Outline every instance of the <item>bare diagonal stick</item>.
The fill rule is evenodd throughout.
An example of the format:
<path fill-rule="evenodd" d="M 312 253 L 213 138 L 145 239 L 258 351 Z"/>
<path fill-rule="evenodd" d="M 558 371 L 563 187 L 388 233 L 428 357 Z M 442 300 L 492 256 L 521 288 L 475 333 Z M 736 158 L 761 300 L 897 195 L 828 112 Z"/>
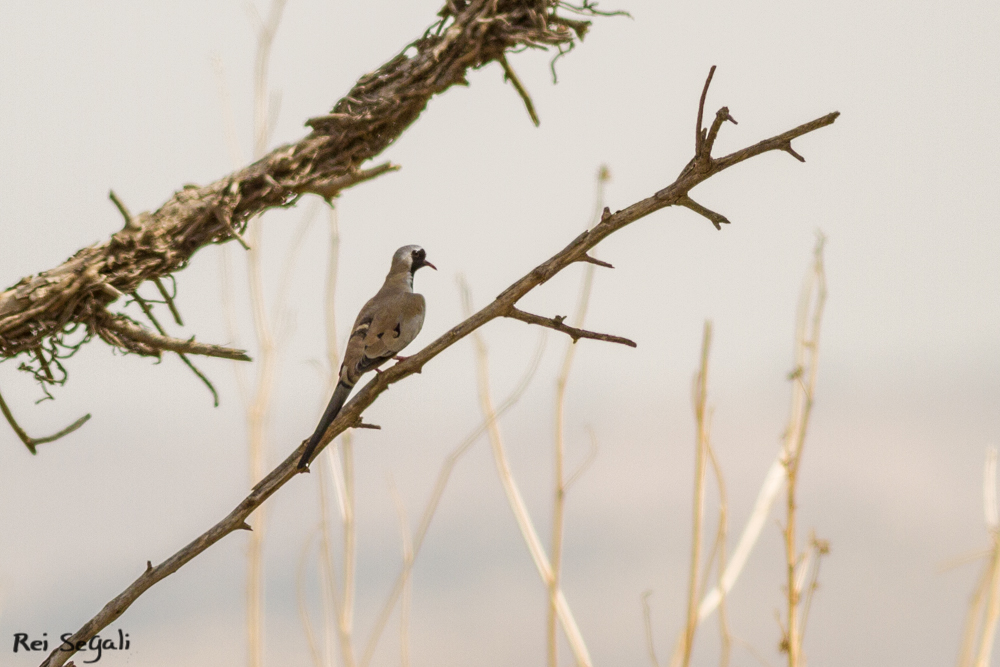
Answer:
<path fill-rule="evenodd" d="M 511 285 L 491 303 L 444 334 L 416 354 L 380 373 L 363 387 L 344 407 L 328 429 L 317 451 L 321 451 L 332 439 L 357 423 L 363 412 L 390 386 L 420 371 L 424 365 L 480 327 L 495 319 L 508 316 L 520 299 L 584 256 L 602 240 L 634 222 L 666 207 L 679 204 L 692 188 L 724 169 L 766 152 L 791 148 L 791 140 L 834 123 L 840 112 L 834 112 L 719 159 L 706 155 L 689 164 L 675 181 L 655 194 L 613 214 L 609 211 L 595 227 L 579 235 L 564 248 Z M 247 497 L 220 522 L 161 564 L 150 568 L 68 639 L 72 643 L 88 640 L 118 618 L 141 595 L 153 585 L 171 574 L 226 535 L 243 527 L 250 514 L 299 472 L 297 465 L 306 445 L 304 440 L 298 448 L 256 485 Z M 60 667 L 72 656 L 70 652 L 54 651 L 44 663 L 44 667 Z"/>

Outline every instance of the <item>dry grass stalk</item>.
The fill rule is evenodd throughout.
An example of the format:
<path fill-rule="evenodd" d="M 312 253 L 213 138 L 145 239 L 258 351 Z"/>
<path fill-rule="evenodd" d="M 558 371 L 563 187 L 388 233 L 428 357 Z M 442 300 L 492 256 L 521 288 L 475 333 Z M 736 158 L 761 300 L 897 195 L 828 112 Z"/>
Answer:
<path fill-rule="evenodd" d="M 303 546 L 296 569 L 296 595 L 297 607 L 306 637 L 309 653 L 315 667 L 324 667 L 324 663 L 316 640 L 306 601 L 305 576 L 305 571 L 313 541 L 316 533 L 312 531 Z"/>
<path fill-rule="evenodd" d="M 251 483 L 255 483 L 265 475 L 267 468 L 267 434 L 270 412 L 270 405 L 279 363 L 279 354 L 272 324 L 267 315 L 261 265 L 262 241 L 262 227 L 259 223 L 250 226 L 250 246 L 247 252 L 247 278 L 253 323 L 256 335 L 259 360 L 257 384 L 248 413 L 248 428 Z M 263 548 L 266 531 L 266 515 L 262 508 L 255 514 L 248 545 L 246 587 L 248 650 L 248 663 L 250 667 L 261 667 L 263 663 L 264 639 L 264 593 Z M 254 129 L 253 156 L 257 161 L 264 156 L 267 147 L 268 129 L 273 121 L 266 106 L 269 95 L 268 77 L 271 49 L 286 4 L 286 0 L 272 0 L 268 20 L 259 26 L 254 77 Z M 276 307 L 282 308 L 280 300 Z"/>
<path fill-rule="evenodd" d="M 702 347 L 699 370 L 695 378 L 693 396 L 696 425 L 696 437 L 695 464 L 692 515 L 692 541 L 690 558 L 686 623 L 680 655 L 680 664 L 684 667 L 689 666 L 696 631 L 698 626 L 697 603 L 700 589 L 699 582 L 700 577 L 702 532 L 705 500 L 705 482 L 708 458 L 707 444 L 709 428 L 707 406 L 707 392 L 708 362 L 711 343 L 712 328 L 710 322 L 706 321 L 704 326 Z"/>
<path fill-rule="evenodd" d="M 771 151 L 780 150 L 802 159 L 791 147 L 792 140 L 835 122 L 840 112 L 834 112 L 717 159 L 711 155 L 718 125 L 728 118 L 728 110 L 723 106 L 694 157 L 674 182 L 649 197 L 615 213 L 606 208 L 598 225 L 574 239 L 563 249 L 516 281 L 480 311 L 458 324 L 412 356 L 373 377 L 343 408 L 328 430 L 320 444 L 320 450 L 346 430 L 359 424 L 362 413 L 390 386 L 420 371 L 422 367 L 442 352 L 498 317 L 513 317 L 512 310 L 523 297 L 572 264 L 578 262 L 595 262 L 586 254 L 607 237 L 640 219 L 669 206 L 689 206 L 688 192 L 702 182 L 735 165 Z M 300 472 L 297 463 L 307 445 L 305 440 L 289 456 L 256 485 L 234 509 L 211 528 L 162 563 L 147 570 L 67 639 L 73 643 L 89 639 L 119 617 L 143 593 L 233 531 L 248 528 L 245 519 L 272 495 Z M 71 652 L 54 650 L 44 663 L 45 667 L 59 667 L 72 657 Z M 550 326 L 554 329 L 560 321 L 552 318 Z M 449 29 L 449 34 L 460 34 Z"/>
<path fill-rule="evenodd" d="M 326 466 L 319 466 L 322 484 L 327 468 L 334 481 L 342 529 L 342 569 L 339 581 L 335 570 L 327 498 L 322 492 L 319 499 L 324 548 L 321 553 L 321 575 L 326 584 L 323 588 L 323 607 L 326 613 L 326 628 L 336 627 L 343 667 L 353 667 L 355 663 L 353 643 L 353 619 L 356 560 L 356 535 L 353 444 L 351 435 L 349 431 L 342 435 L 339 448 L 331 448 L 325 457 Z M 340 359 L 335 305 L 340 251 L 339 221 L 337 207 L 331 203 L 328 212 L 330 243 L 325 288 L 324 308 L 326 327 L 327 379 L 324 398 L 332 393 L 338 374 Z M 328 656 L 332 654 L 328 637 Z"/>
<path fill-rule="evenodd" d="M 997 625 L 1000 614 L 1000 517 L 1000 509 L 997 502 L 997 448 L 988 446 L 984 468 L 984 515 L 990 543 L 985 566 L 976 588 L 967 613 L 958 663 L 958 667 L 987 667 L 990 663 Z"/>
<path fill-rule="evenodd" d="M 477 330 L 473 335 L 477 364 L 477 373 L 481 410 L 488 425 L 487 432 L 489 436 L 499 477 L 523 538 L 538 572 L 547 588 L 552 591 L 555 580 L 554 569 L 546 554 L 511 471 L 506 455 L 490 391 L 488 353 L 481 335 Z M 556 588 L 554 593 L 556 613 L 563 626 L 569 645 L 577 664 L 582 667 L 590 667 L 592 663 L 588 650 L 561 589 Z M 464 279 L 459 279 L 466 316 L 472 315 L 471 295 Z"/>
<path fill-rule="evenodd" d="M 710 434 L 706 434 L 706 452 L 715 474 L 719 497 L 719 515 L 717 532 L 713 549 L 717 559 L 717 572 L 720 583 L 726 568 L 726 558 L 728 526 L 728 501 L 724 479 L 721 469 L 712 447 Z M 720 587 L 721 594 L 719 606 L 720 654 L 720 667 L 728 667 L 731 655 L 732 639 L 729 627 L 725 590 Z M 707 588 L 707 577 L 711 568 L 706 571 L 706 580 L 702 583 L 701 592 Z M 714 559 L 709 558 L 709 564 Z M 701 620 L 699 615 L 697 623 Z"/>
<path fill-rule="evenodd" d="M 562 366 L 556 382 L 555 403 L 554 464 L 554 501 L 551 549 L 553 576 L 549 591 L 549 606 L 546 629 L 548 662 L 550 667 L 558 667 L 557 611 L 557 595 L 560 587 L 565 499 L 568 483 L 565 478 L 564 471 L 565 446 L 564 441 L 564 420 L 566 388 L 576 349 L 576 339 L 567 344 Z M 574 329 L 583 326 L 591 295 L 595 265 L 589 262 L 584 270 L 576 312 L 572 320 Z M 599 222 L 604 206 L 606 185 L 610 179 L 610 172 L 607 166 L 600 165 L 597 176 L 595 213 L 587 226 L 588 229 Z"/>
<path fill-rule="evenodd" d="M 641 600 L 643 612 L 644 629 L 647 651 L 652 667 L 660 667 L 658 659 L 656 655 L 655 646 L 653 639 L 653 635 L 651 615 L 648 599 L 652 593 L 651 589 L 642 593 Z"/>
<path fill-rule="evenodd" d="M 409 573 L 413 559 L 413 548 L 409 525 L 403 501 L 394 482 L 390 476 L 389 487 L 400 526 L 404 572 L 407 572 L 404 581 L 400 613 L 400 651 L 401 667 L 410 667 L 409 646 L 409 625 L 412 591 L 411 579 Z"/>
<path fill-rule="evenodd" d="M 804 285 L 798 311 L 795 350 L 795 366 L 791 376 L 793 384 L 789 423 L 785 433 L 783 452 L 783 461 L 786 477 L 786 518 L 783 532 L 785 553 L 787 612 L 780 648 L 787 654 L 789 667 L 798 667 L 803 664 L 801 644 L 803 628 L 799 609 L 801 601 L 800 565 L 804 555 L 799 552 L 796 539 L 797 507 L 796 498 L 799 468 L 813 404 L 818 371 L 819 338 L 826 295 L 826 286 L 823 259 L 824 236 L 820 235 L 815 248 L 813 265 Z"/>

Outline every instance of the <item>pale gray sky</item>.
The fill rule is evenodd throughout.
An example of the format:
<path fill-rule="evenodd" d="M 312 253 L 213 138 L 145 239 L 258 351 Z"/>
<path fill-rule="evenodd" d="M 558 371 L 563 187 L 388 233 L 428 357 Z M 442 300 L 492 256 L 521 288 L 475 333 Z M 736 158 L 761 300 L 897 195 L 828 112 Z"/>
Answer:
<path fill-rule="evenodd" d="M 690 157 L 697 98 L 710 65 L 718 66 L 707 106 L 728 106 L 740 125 L 725 127 L 717 147 L 725 153 L 838 109 L 838 122 L 795 143 L 805 165 L 777 152 L 744 163 L 695 190 L 696 199 L 734 221 L 720 232 L 687 210 L 663 210 L 614 235 L 595 252 L 617 268 L 598 271 L 587 326 L 636 339 L 638 350 L 581 341 L 567 397 L 569 465 L 584 459 L 593 427 L 601 453 L 568 498 L 564 589 L 597 665 L 644 664 L 640 595 L 650 588 L 657 650 L 665 658 L 681 625 L 686 582 L 694 430 L 688 394 L 706 317 L 716 325 L 709 399 L 715 409 L 713 435 L 729 489 L 732 533 L 745 522 L 785 425 L 795 306 L 818 229 L 827 236 L 828 303 L 823 332 L 818 397 L 802 470 L 801 526 L 831 541 L 804 646 L 811 665 L 944 665 L 956 659 L 961 625 L 979 564 L 940 573 L 942 562 L 986 546 L 981 495 L 984 448 L 1000 442 L 1000 252 L 997 103 L 1000 99 L 1000 7 L 990 3 L 606 2 L 635 16 L 597 20 L 585 42 L 558 65 L 559 83 L 552 85 L 546 52 L 514 55 L 511 62 L 532 94 L 542 123 L 535 128 L 496 64 L 470 75 L 470 87 L 447 91 L 383 156 L 404 168 L 346 192 L 339 203 L 342 247 L 337 313 L 345 325 L 380 284 L 396 247 L 419 242 L 440 270 L 416 276 L 429 308 L 420 347 L 461 319 L 455 276 L 464 273 L 480 306 L 574 237 L 589 219 L 598 164 L 611 166 L 608 206 L 622 208 L 668 184 Z M 207 183 L 233 169 L 213 56 L 221 61 L 245 164 L 249 160 L 254 37 L 242 2 L 0 3 L 0 287 L 56 265 L 84 245 L 104 240 L 122 224 L 106 193 L 113 188 L 133 211 L 154 209 L 185 183 Z M 94 417 L 81 431 L 31 457 L 5 425 L 0 430 L 0 661 L 17 667 L 42 661 L 9 652 L 13 632 L 73 632 L 152 562 L 160 562 L 231 510 L 249 489 L 243 411 L 230 361 L 198 360 L 222 393 L 220 409 L 177 358 L 121 357 L 98 340 L 69 362 L 70 382 L 48 402 L 13 362 L 0 366 L 0 387 L 29 432 L 46 434 L 90 411 Z M 456 468 L 414 574 L 412 653 L 414 665 L 539 665 L 544 659 L 545 594 L 504 499 L 484 438 Z M 382 397 L 365 415 L 383 429 L 356 435 L 359 538 L 357 634 L 364 639 L 400 565 L 399 532 L 386 478 L 391 475 L 415 524 L 443 458 L 479 420 L 471 345 L 463 342 Z M 282 100 L 273 145 L 301 138 L 305 119 L 326 112 L 360 75 L 379 66 L 431 24 L 439 4 L 431 0 L 352 2 L 290 1 L 274 47 L 271 81 Z M 142 597 L 116 624 L 133 638 L 129 655 L 102 657 L 101 665 L 240 664 L 245 651 L 243 590 L 246 536 L 234 534 Z M 326 397 L 317 364 L 324 358 L 322 316 L 328 233 L 323 215 L 314 219 L 296 263 L 289 308 L 294 314 L 275 395 L 268 450 L 273 466 L 310 433 Z M 310 664 L 293 590 L 296 565 L 318 519 L 315 476 L 302 476 L 267 503 L 267 664 Z M 541 532 L 549 532 L 553 382 L 567 341 L 553 331 L 534 384 L 502 424 L 515 474 Z M 728 603 L 734 633 L 776 665 L 782 576 L 779 530 L 771 521 Z M 241 340 L 228 341 L 220 306 L 220 247 L 200 251 L 178 278 L 185 330 L 205 341 L 253 344 L 241 279 Z M 527 366 L 540 332 L 517 321 L 487 326 L 496 396 L 506 395 Z M 310 203 L 263 217 L 266 279 L 273 295 L 283 256 Z M 524 307 L 548 316 L 574 308 L 581 269 L 571 269 L 527 298 Z M 699 635 L 695 662 L 715 665 L 718 642 L 712 620 Z M 394 625 L 375 656 L 378 665 L 399 664 Z M 736 647 L 733 665 L 758 664 L 744 648 Z M 243 251 L 229 243 L 240 276 Z"/>

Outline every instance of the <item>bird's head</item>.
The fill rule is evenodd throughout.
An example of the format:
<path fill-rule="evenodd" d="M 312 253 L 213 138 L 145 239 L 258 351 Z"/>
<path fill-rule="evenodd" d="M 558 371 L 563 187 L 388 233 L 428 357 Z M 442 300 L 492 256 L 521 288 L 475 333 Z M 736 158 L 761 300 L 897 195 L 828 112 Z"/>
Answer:
<path fill-rule="evenodd" d="M 429 267 L 436 270 L 436 267 L 426 259 L 426 251 L 421 247 L 417 245 L 408 245 L 400 248 L 394 253 L 392 264 L 391 273 L 407 271 L 412 276 L 417 270 L 425 266 Z"/>

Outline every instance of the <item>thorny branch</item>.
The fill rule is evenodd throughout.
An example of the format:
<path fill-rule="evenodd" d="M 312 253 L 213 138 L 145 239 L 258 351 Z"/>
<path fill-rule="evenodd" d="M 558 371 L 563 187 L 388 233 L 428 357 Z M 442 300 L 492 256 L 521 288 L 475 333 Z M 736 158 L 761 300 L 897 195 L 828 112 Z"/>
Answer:
<path fill-rule="evenodd" d="M 396 168 L 388 164 L 364 170 L 360 166 L 385 151 L 418 116 L 432 97 L 455 85 L 467 85 L 467 72 L 503 58 L 506 51 L 518 47 L 566 49 L 582 36 L 590 22 L 579 20 L 567 21 L 557 14 L 560 4 L 551 0 L 476 0 L 445 3 L 434 26 L 377 70 L 363 76 L 330 113 L 307 121 L 312 132 L 296 143 L 280 146 L 249 166 L 204 186 L 186 185 L 156 211 L 132 215 L 116 196 L 111 196 L 127 224 L 106 242 L 84 248 L 58 267 L 23 279 L 0 294 L 0 359 L 49 348 L 42 344 L 51 339 L 59 343 L 74 324 L 84 324 L 87 334 L 77 347 L 96 336 L 128 352 L 154 355 L 172 348 L 140 325 L 124 326 L 108 307 L 123 295 L 134 293 L 143 282 L 169 275 L 184 268 L 198 248 L 234 239 L 246 245 L 241 236 L 251 219 L 271 208 L 293 206 L 304 194 L 315 194 L 329 200 L 348 187 Z M 583 13 L 593 15 L 595 11 L 584 6 Z"/>
<path fill-rule="evenodd" d="M 787 150 L 792 140 L 835 122 L 840 112 L 834 112 L 721 158 L 713 158 L 707 148 L 687 165 L 675 181 L 653 195 L 615 213 L 605 212 L 600 223 L 581 234 L 555 255 L 515 282 L 488 305 L 447 332 L 418 352 L 375 376 L 344 406 L 325 434 L 316 454 L 337 436 L 355 424 L 367 408 L 392 385 L 420 371 L 424 365 L 465 337 L 494 319 L 509 316 L 520 299 L 584 256 L 602 240 L 632 223 L 668 206 L 680 205 L 691 189 L 721 171 L 753 157 L 774 150 Z M 306 446 L 305 440 L 288 457 L 252 488 L 251 492 L 221 521 L 162 563 L 148 569 L 68 639 L 70 643 L 88 640 L 118 618 L 135 600 L 156 583 L 168 576 L 227 535 L 245 525 L 245 520 L 273 494 L 299 473 L 298 462 Z M 454 45 L 454 40 L 467 31 L 481 31 L 463 22 L 489 16 L 488 8 L 492 3 L 471 3 L 455 20 L 440 43 L 434 47 L 443 53 Z M 42 667 L 60 667 L 73 654 L 56 650 L 50 654 Z M 335 108 L 335 113 L 352 109 L 359 102 L 348 97 Z M 473 62 L 482 49 L 465 51 L 467 62 Z M 488 20 L 474 26 L 485 26 L 479 34 L 487 34 L 491 24 Z M 531 31 L 537 40 L 542 40 L 544 35 Z M 531 30 L 543 31 L 549 28 L 536 27 Z M 315 127 L 325 121 L 313 120 Z M 509 7 L 509 3 L 496 3 L 502 7 Z M 447 7 L 442 11 L 451 16 Z"/>

